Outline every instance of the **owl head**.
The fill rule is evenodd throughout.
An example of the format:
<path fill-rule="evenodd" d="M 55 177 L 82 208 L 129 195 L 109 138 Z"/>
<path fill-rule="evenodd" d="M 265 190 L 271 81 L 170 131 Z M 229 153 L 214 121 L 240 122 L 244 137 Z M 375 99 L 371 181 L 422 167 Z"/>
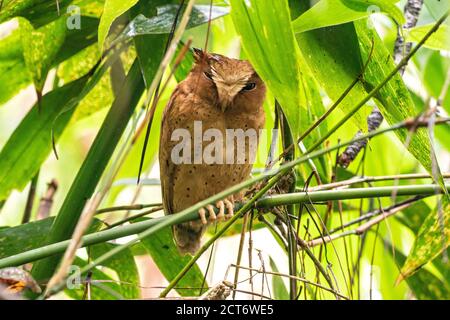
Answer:
<path fill-rule="evenodd" d="M 264 84 L 252 66 L 248 61 L 230 58 L 224 56 L 219 54 L 207 53 L 200 49 L 194 49 L 195 66 L 191 72 L 197 75 L 200 86 L 203 90 L 207 89 L 206 93 L 223 112 L 244 108 L 248 109 L 255 106 L 260 107 L 264 101 L 266 88 Z"/>

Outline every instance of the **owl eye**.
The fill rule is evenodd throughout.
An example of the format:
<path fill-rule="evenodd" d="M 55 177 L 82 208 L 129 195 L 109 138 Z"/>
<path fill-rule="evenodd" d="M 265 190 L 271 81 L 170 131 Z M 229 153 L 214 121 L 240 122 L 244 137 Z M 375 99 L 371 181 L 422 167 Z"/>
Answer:
<path fill-rule="evenodd" d="M 253 90 L 256 86 L 256 84 L 254 83 L 247 83 L 242 89 L 241 91 L 249 91 Z"/>
<path fill-rule="evenodd" d="M 204 76 L 210 80 L 213 81 L 212 75 L 210 73 L 206 72 L 204 72 Z"/>

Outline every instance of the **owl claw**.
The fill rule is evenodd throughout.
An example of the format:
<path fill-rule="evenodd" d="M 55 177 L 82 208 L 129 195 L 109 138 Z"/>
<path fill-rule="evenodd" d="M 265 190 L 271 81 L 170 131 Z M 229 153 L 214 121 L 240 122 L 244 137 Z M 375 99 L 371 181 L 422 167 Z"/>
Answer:
<path fill-rule="evenodd" d="M 217 219 L 217 217 L 215 213 L 214 208 L 212 205 L 207 205 L 206 208 L 208 210 L 209 216 L 209 220 L 212 221 L 216 221 Z"/>
<path fill-rule="evenodd" d="M 234 214 L 234 206 L 232 202 L 226 199 L 226 200 L 223 201 L 227 209 L 227 214 L 225 215 L 225 219 L 230 219 Z"/>
<path fill-rule="evenodd" d="M 203 208 L 202 208 L 198 211 L 202 224 L 206 225 L 207 224 L 206 213 L 205 209 Z"/>
<path fill-rule="evenodd" d="M 225 204 L 224 206 L 224 201 L 219 201 L 216 203 L 216 207 L 219 209 L 219 213 L 217 215 L 217 220 L 220 221 L 225 219 L 224 210 Z"/>
<path fill-rule="evenodd" d="M 198 211 L 202 224 L 206 225 L 208 224 L 208 220 L 211 221 L 211 222 L 216 221 L 226 220 L 231 218 L 234 214 L 234 206 L 232 202 L 228 200 L 223 200 L 216 202 L 216 206 L 219 210 L 219 214 L 218 212 L 217 216 L 212 205 L 208 205 L 204 208 L 199 209 L 199 211 Z M 207 211 L 209 215 L 208 219 L 206 217 L 206 213 Z M 225 208 L 226 206 L 227 213 L 225 216 Z"/>

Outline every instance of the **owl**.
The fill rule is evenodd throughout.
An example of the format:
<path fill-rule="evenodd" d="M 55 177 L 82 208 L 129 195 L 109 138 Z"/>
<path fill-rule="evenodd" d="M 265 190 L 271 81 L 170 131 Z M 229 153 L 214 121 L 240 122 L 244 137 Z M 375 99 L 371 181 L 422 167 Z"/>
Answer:
<path fill-rule="evenodd" d="M 161 184 L 164 210 L 165 214 L 175 214 L 246 179 L 250 174 L 255 156 L 260 133 L 264 127 L 265 117 L 263 106 L 266 90 L 265 85 L 248 61 L 229 58 L 218 54 L 209 53 L 194 48 L 195 61 L 193 67 L 185 80 L 179 83 L 173 92 L 163 114 L 161 129 L 159 156 Z M 199 210 L 200 220 L 180 224 L 173 226 L 173 236 L 180 253 L 184 254 L 188 253 L 193 254 L 199 249 L 202 235 L 208 224 L 216 220 L 227 219 L 233 215 L 234 201 L 240 200 L 241 194 L 236 194 L 215 203 L 218 212 L 217 216 L 212 205 Z"/>

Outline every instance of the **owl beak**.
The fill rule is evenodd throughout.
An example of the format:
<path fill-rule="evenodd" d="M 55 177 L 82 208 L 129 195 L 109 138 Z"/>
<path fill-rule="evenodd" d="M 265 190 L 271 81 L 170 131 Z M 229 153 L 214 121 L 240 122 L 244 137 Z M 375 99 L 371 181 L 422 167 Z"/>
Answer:
<path fill-rule="evenodd" d="M 224 113 L 231 104 L 231 101 L 227 100 L 223 100 L 221 99 L 220 105 L 222 113 L 223 111 Z"/>
<path fill-rule="evenodd" d="M 233 91 L 229 88 L 219 88 L 218 86 L 219 104 L 222 111 L 223 112 L 225 112 L 227 109 L 233 102 L 235 95 Z"/>

